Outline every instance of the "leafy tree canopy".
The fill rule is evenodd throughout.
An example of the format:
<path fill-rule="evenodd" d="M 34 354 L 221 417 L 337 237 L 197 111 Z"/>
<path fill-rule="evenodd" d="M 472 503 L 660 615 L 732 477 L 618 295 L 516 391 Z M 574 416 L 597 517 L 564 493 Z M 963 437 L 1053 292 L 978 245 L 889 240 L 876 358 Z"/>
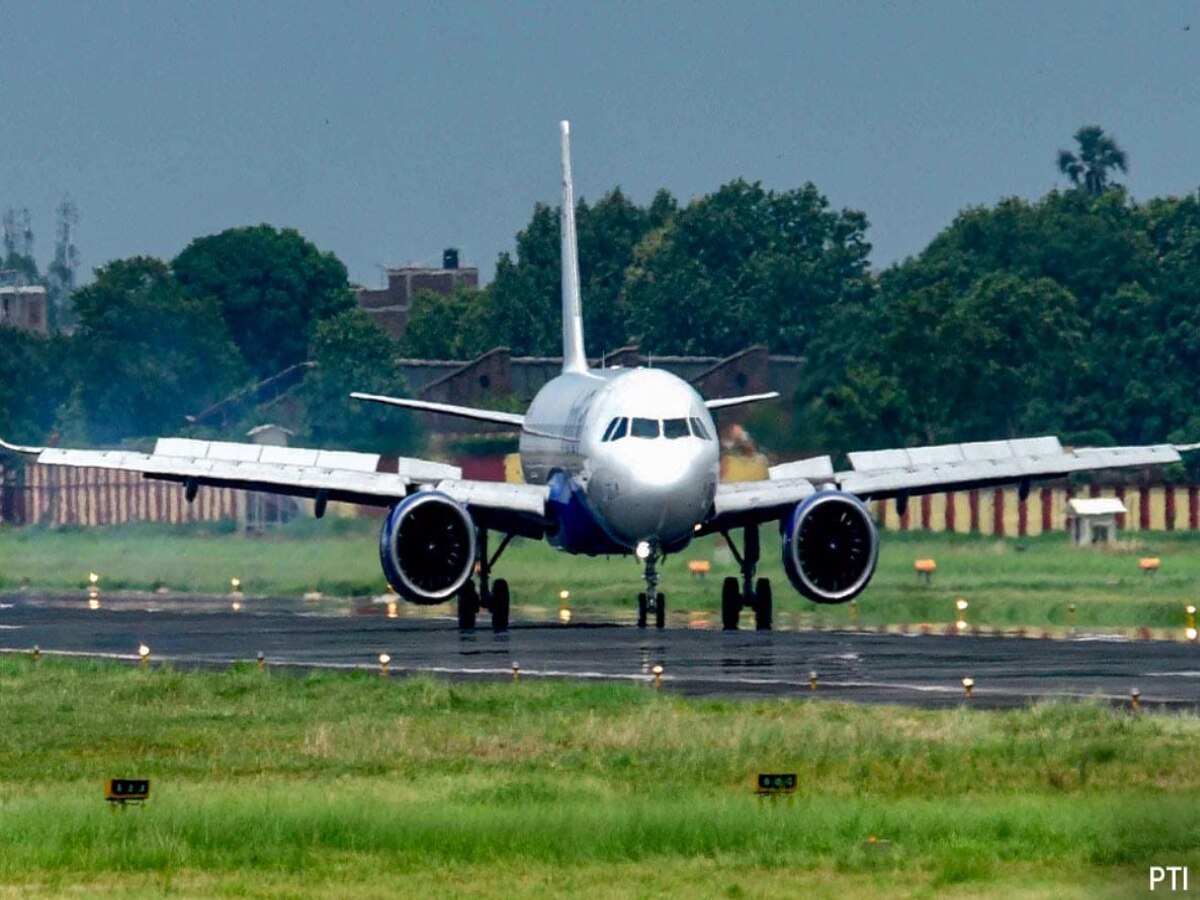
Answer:
<path fill-rule="evenodd" d="M 1098 196 L 1109 186 L 1111 170 L 1118 170 L 1123 173 L 1127 171 L 1128 162 L 1127 155 L 1101 127 L 1094 125 L 1082 126 L 1073 136 L 1078 148 L 1076 152 L 1060 150 L 1057 156 L 1057 165 L 1060 171 L 1068 177 L 1074 186 L 1093 196 Z"/>
<path fill-rule="evenodd" d="M 96 271 L 96 281 L 72 295 L 79 326 L 73 346 L 80 373 L 77 387 L 90 438 L 97 442 L 115 442 L 131 436 L 148 436 L 177 431 L 185 415 L 198 411 L 221 397 L 244 378 L 244 366 L 212 298 L 191 296 L 182 289 L 165 263 L 151 258 L 141 257 L 111 262 Z"/>
<path fill-rule="evenodd" d="M 838 304 L 859 301 L 873 291 L 866 264 L 871 247 L 866 239 L 867 219 L 860 211 L 832 211 L 827 200 L 811 183 L 792 191 L 768 191 L 759 184 L 736 180 L 680 210 L 661 228 L 649 233 L 635 251 L 635 261 L 627 276 L 626 296 L 632 327 L 643 346 L 657 353 L 690 353 L 727 355 L 755 343 L 767 343 L 775 353 L 803 353 L 818 323 Z"/>
<path fill-rule="evenodd" d="M 264 378 L 305 360 L 317 323 L 355 306 L 344 264 L 331 253 L 323 253 L 293 229 L 280 229 L 265 225 L 237 228 L 194 240 L 170 265 L 180 286 L 194 297 L 210 299 L 217 305 L 228 329 L 255 378 Z"/>
<path fill-rule="evenodd" d="M 351 399 L 348 395 L 354 390 L 402 397 L 407 392 L 396 363 L 396 344 L 361 310 L 356 308 L 319 322 L 316 326 L 310 353 L 318 368 L 306 376 L 301 388 L 307 402 L 310 439 L 315 446 L 334 447 L 391 454 L 412 452 L 420 443 L 420 429 L 418 419 L 407 411 Z"/>
<path fill-rule="evenodd" d="M 54 425 L 56 409 L 67 399 L 75 380 L 75 375 L 69 340 L 60 336 L 47 337 L 5 325 L 0 327 L 0 437 L 19 443 L 37 444 L 43 441 Z"/>

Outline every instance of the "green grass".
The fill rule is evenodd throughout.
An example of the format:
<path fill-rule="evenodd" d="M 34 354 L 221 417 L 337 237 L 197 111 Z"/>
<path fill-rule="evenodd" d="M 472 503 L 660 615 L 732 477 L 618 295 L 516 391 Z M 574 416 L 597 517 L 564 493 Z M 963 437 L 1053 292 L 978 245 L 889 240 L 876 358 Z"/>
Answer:
<path fill-rule="evenodd" d="M 0 894 L 371 895 L 616 896 L 986 896 L 1116 896 L 1143 888 L 1149 864 L 1200 864 L 1200 769 L 1194 765 L 1200 720 L 1190 716 L 1132 715 L 1100 705 L 1056 703 L 1008 712 L 927 711 L 792 700 L 740 703 L 685 700 L 641 687 L 544 683 L 451 685 L 427 679 L 391 681 L 367 674 L 290 676 L 241 667 L 222 673 L 138 671 L 110 664 L 4 657 L 0 667 Z M 151 777 L 152 797 L 144 809 L 111 815 L 101 798 L 102 780 L 111 777 Z M 759 803 L 750 792 L 751 775 L 764 769 L 799 772 L 801 788 L 793 802 Z"/>
<path fill-rule="evenodd" d="M 860 625 L 953 621 L 955 597 L 967 597 L 971 623 L 993 627 L 1067 625 L 1069 603 L 1077 606 L 1076 623 L 1082 627 L 1183 628 L 1185 605 L 1200 595 L 1200 534 L 1145 534 L 1115 550 L 1074 550 L 1060 533 L 1022 540 L 936 534 L 883 534 L 879 566 L 873 583 L 857 602 Z M 85 530 L 0 529 L 0 589 L 13 589 L 26 580 L 35 588 L 83 590 L 89 569 L 102 573 L 104 589 L 150 589 L 161 584 L 180 592 L 223 593 L 236 575 L 251 596 L 297 596 L 313 587 L 334 596 L 370 596 L 385 589 L 378 562 L 376 521 L 302 521 L 270 537 L 249 537 L 198 527 L 127 526 Z M 543 543 L 517 540 L 501 559 L 496 574 L 510 580 L 516 605 L 556 606 L 560 589 L 570 588 L 573 606 L 628 613 L 641 582 L 639 565 L 631 558 L 568 557 Z M 664 563 L 661 583 L 671 609 L 708 611 L 714 620 L 720 605 L 720 579 L 737 571 L 734 562 L 717 558 L 713 539 L 706 537 Z M 836 626 L 849 623 L 849 606 L 821 607 L 808 602 L 793 591 L 781 570 L 778 535 L 765 533 L 761 574 L 773 579 L 779 622 L 786 625 Z M 920 584 L 912 568 L 914 558 L 935 557 L 939 566 L 931 587 Z M 702 580 L 687 574 L 688 560 L 713 559 L 712 573 Z M 1149 577 L 1136 565 L 1141 556 L 1160 556 L 1162 571 Z"/>

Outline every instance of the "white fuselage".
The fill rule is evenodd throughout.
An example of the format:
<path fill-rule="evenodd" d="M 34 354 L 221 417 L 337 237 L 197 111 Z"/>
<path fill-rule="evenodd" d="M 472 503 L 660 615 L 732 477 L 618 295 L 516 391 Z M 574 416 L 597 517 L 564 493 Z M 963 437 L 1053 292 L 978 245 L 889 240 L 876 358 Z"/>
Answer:
<path fill-rule="evenodd" d="M 563 373 L 545 385 L 530 404 L 520 438 L 520 457 L 525 481 L 536 484 L 547 483 L 557 471 L 572 478 L 582 487 L 600 525 L 618 544 L 631 549 L 643 541 L 656 548 L 684 542 L 712 508 L 719 471 L 719 447 L 713 419 L 697 392 L 680 378 L 664 370 L 615 368 Z"/>

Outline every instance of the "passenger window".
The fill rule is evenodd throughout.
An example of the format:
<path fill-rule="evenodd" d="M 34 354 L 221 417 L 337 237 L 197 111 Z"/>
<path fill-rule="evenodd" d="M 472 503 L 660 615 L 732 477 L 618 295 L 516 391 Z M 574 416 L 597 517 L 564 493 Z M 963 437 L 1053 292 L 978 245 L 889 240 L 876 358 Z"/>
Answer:
<path fill-rule="evenodd" d="M 615 441 L 622 439 L 627 435 L 628 422 L 628 418 L 620 418 L 612 435 L 611 436 L 610 440 Z"/>
<path fill-rule="evenodd" d="M 631 436 L 635 438 L 657 438 L 660 434 L 660 425 L 659 421 L 645 418 L 633 418 L 630 431 Z"/>
<path fill-rule="evenodd" d="M 710 439 L 706 429 L 701 421 L 698 417 L 691 417 L 690 420 L 692 432 L 694 435 L 704 440 L 708 440 Z"/>
<path fill-rule="evenodd" d="M 619 419 L 617 418 L 613 418 L 608 425 L 602 437 L 602 442 L 606 442 L 610 441 L 618 423 Z"/>
<path fill-rule="evenodd" d="M 685 438 L 689 436 L 689 432 L 687 419 L 682 418 L 676 419 L 668 419 L 663 422 L 663 434 L 668 439 L 672 439 Z"/>

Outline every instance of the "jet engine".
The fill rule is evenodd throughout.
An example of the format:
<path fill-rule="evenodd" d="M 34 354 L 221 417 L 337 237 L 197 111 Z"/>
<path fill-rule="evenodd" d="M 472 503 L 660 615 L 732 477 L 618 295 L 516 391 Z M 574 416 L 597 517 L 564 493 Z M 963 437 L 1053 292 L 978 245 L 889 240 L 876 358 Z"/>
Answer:
<path fill-rule="evenodd" d="M 783 547 L 783 561 L 786 574 L 797 591 L 814 602 L 832 604 L 847 602 L 861 592 L 871 580 L 877 562 L 878 540 L 875 525 L 865 504 L 855 496 L 834 490 L 824 490 L 816 493 L 799 503 L 785 525 Z"/>
<path fill-rule="evenodd" d="M 435 491 L 420 491 L 399 502 L 390 512 L 382 527 L 380 539 L 380 560 L 388 583 L 408 602 L 430 606 L 446 601 L 456 594 L 472 574 L 476 555 L 476 533 L 474 524 L 466 509 L 445 494 Z"/>

